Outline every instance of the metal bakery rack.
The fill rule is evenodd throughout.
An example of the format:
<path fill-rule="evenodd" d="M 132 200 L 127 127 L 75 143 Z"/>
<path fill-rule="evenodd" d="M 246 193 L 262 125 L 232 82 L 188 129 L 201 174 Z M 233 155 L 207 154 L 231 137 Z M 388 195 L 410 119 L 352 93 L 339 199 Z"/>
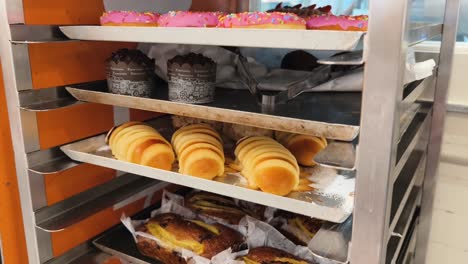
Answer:
<path fill-rule="evenodd" d="M 439 24 L 410 21 L 411 1 L 369 1 L 369 32 L 195 28 L 108 27 L 81 25 L 96 21 L 87 14 L 74 18 L 59 18 L 55 21 L 38 13 L 32 16 L 30 1 L 8 0 L 1 2 L 1 59 L 5 82 L 29 263 L 96 263 L 101 254 L 91 243 L 95 237 L 99 248 L 122 254 L 122 242 L 112 249 L 119 226 L 104 232 L 119 221 L 106 219 L 108 213 L 114 216 L 124 209 L 133 214 L 151 206 L 160 190 L 171 187 L 170 183 L 191 187 L 279 208 L 338 223 L 352 216 L 352 235 L 346 260 L 328 259 L 329 263 L 424 263 L 427 246 L 439 154 L 445 114 L 445 104 L 457 27 L 459 0 L 447 1 L 443 21 Z M 363 49 L 362 56 L 344 60 L 337 58 L 321 62 L 325 64 L 364 64 L 363 92 L 304 93 L 272 110 L 265 111 L 246 90 L 218 89 L 214 103 L 203 105 L 192 105 L 168 101 L 164 86 L 158 87 L 160 92 L 155 98 L 139 98 L 108 93 L 99 68 L 94 65 L 80 62 L 121 47 L 134 47 L 134 43 L 169 43 L 251 47 L 350 51 L 358 47 Z M 137 112 L 133 109 L 227 122 L 297 133 L 323 135 L 332 142 L 316 159 L 320 166 L 315 169 L 325 183 L 308 197 L 281 197 L 248 189 L 227 180 L 209 181 L 115 160 L 107 151 L 103 133 L 111 126 L 133 119 L 154 120 L 162 130 L 167 129 L 167 116 L 157 117 L 149 112 Z M 117 170 L 118 177 L 94 184 L 54 202 L 48 192 L 49 177 L 71 177 L 71 170 L 92 165 Z M 438 64 L 432 77 L 405 85 L 403 80 L 407 50 L 415 44 L 441 36 L 440 54 L 433 55 Z M 94 231 L 84 236 L 76 232 L 85 221 Z M 78 119 L 81 123 L 67 122 L 67 117 Z M 110 121 L 93 117 L 106 114 Z M 137 209 L 127 209 L 142 201 Z M 62 110 L 64 117 L 54 120 Z M 86 119 L 95 120 L 94 124 L 87 124 Z M 422 100 L 423 93 L 430 96 Z"/>

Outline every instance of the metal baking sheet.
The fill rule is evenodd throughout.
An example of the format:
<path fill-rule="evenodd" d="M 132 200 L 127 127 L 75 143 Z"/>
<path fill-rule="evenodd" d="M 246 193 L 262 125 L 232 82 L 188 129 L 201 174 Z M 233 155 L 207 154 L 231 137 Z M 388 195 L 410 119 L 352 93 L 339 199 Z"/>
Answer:
<path fill-rule="evenodd" d="M 66 88 L 77 100 L 125 107 L 172 114 L 245 125 L 302 134 L 309 134 L 323 136 L 329 139 L 344 141 L 351 141 L 355 139 L 359 132 L 361 101 L 361 93 L 351 92 L 305 93 L 286 103 L 278 105 L 275 109 L 264 110 L 247 90 L 237 90 L 217 88 L 214 103 L 199 105 L 170 102 L 167 97 L 167 88 L 164 84 L 158 85 L 153 98 L 146 98 L 112 94 L 107 91 L 107 86 L 105 82 L 97 82 L 88 84 L 71 86 Z"/>
<path fill-rule="evenodd" d="M 213 180 L 207 180 L 178 173 L 174 171 L 167 171 L 118 160 L 113 157 L 109 148 L 105 142 L 105 135 L 100 135 L 61 147 L 62 151 L 72 159 L 78 161 L 118 170 L 168 182 L 202 190 L 281 209 L 304 215 L 337 223 L 344 222 L 353 211 L 354 203 L 355 173 L 351 171 L 340 171 L 335 169 L 318 166 L 304 170 L 312 176 L 308 178 L 313 181 L 314 190 L 306 192 L 293 192 L 286 197 L 279 196 L 247 188 L 247 182 L 243 177 L 236 174 L 229 174 L 225 177 L 218 177 Z M 156 128 L 163 134 L 170 130 L 170 124 L 167 118 L 157 118 L 155 124 Z"/>
<path fill-rule="evenodd" d="M 214 28 L 175 28 L 153 27 L 129 27 L 107 26 L 63 26 L 59 28 L 69 39 L 88 40 L 111 41 L 148 43 L 163 43 L 186 44 L 206 45 L 273 48 L 308 49 L 319 50 L 339 50 L 346 51 L 353 50 L 358 45 L 366 32 L 348 31 L 316 30 L 258 29 L 236 29 Z"/>
<path fill-rule="evenodd" d="M 320 264 L 343 264 L 343 261 L 330 259 L 330 257 L 337 257 L 338 260 L 343 255 L 347 255 L 348 244 L 351 233 L 351 218 L 350 218 L 342 224 L 334 224 L 328 223 L 324 224 L 318 232 L 312 244 L 314 252 L 315 260 Z M 162 264 L 161 262 L 145 256 L 140 253 L 137 248 L 131 233 L 121 223 L 113 228 L 105 232 L 93 241 L 93 244 L 98 248 L 104 252 L 112 255 L 117 256 L 134 264 Z M 149 218 L 149 212 L 156 208 L 155 206 L 150 210 L 146 210 L 135 217 L 131 219 L 145 219 Z M 323 241 L 325 246 L 331 246 L 326 250 L 334 250 L 327 253 L 325 258 L 323 252 L 320 251 L 321 246 L 321 241 Z M 339 252 L 339 250 L 343 250 L 346 252 Z"/>

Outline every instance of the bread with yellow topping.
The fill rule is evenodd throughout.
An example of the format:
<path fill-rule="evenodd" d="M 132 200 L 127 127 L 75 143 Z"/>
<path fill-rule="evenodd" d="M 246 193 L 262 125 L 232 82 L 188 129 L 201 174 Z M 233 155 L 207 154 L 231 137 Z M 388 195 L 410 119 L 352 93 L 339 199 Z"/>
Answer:
<path fill-rule="evenodd" d="M 280 211 L 276 215 L 285 219 L 286 223 L 275 227 L 286 237 L 293 242 L 298 245 L 307 246 L 308 244 L 320 229 L 325 221 L 309 217 L 288 212 Z"/>
<path fill-rule="evenodd" d="M 201 256 L 209 259 L 221 252 L 230 247 L 235 251 L 239 250 L 243 243 L 244 239 L 241 234 L 234 230 L 220 224 L 208 224 L 199 220 L 191 220 L 185 219 L 181 216 L 170 213 L 164 213 L 156 216 L 140 227 L 136 230 L 152 235 L 160 241 L 159 245 L 156 241 L 146 237 L 137 235 L 137 246 L 140 252 L 144 255 L 158 260 L 167 264 L 185 264 L 187 263 L 180 255 L 177 250 L 184 249 L 189 250 Z"/>
<path fill-rule="evenodd" d="M 249 250 L 249 254 L 238 259 L 243 261 L 247 264 L 308 264 L 308 262 L 304 260 L 298 258 L 293 255 L 278 249 L 269 247 L 260 247 Z"/>
<path fill-rule="evenodd" d="M 238 224 L 241 219 L 247 214 L 243 209 L 236 205 L 235 201 L 231 198 L 219 195 L 206 192 L 195 192 L 185 197 L 185 205 L 192 210 L 198 214 L 221 219 L 230 224 Z"/>

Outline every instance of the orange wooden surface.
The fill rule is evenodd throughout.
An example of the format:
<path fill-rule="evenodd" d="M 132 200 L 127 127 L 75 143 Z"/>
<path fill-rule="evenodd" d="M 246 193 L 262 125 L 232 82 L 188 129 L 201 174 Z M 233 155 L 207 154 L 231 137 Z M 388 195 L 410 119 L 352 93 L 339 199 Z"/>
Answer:
<path fill-rule="evenodd" d="M 54 256 L 58 256 L 72 248 L 94 237 L 113 226 L 119 223 L 121 215 L 125 213 L 128 217 L 135 214 L 143 209 L 145 198 L 143 198 L 121 209 L 114 211 L 113 208 L 109 208 L 98 213 L 60 232 L 51 233 L 53 252 Z M 153 204 L 161 200 L 162 191 L 158 191 L 152 198 L 152 204 Z M 167 188 L 170 191 L 175 191 L 181 187 L 176 185 L 172 185 Z M 131 240 L 127 243 L 132 243 L 135 241 Z"/>
<path fill-rule="evenodd" d="M 3 256 L 6 264 L 26 264 L 28 262 L 21 211 L 15 165 L 7 108 L 6 103 L 5 90 L 3 81 L 3 77 L 0 64 L 0 158 L 0 232 L 3 248 Z"/>
<path fill-rule="evenodd" d="M 48 205 L 54 204 L 86 190 L 104 183 L 114 178 L 115 176 L 115 171 L 111 169 L 101 167 L 88 164 L 81 164 L 73 168 L 59 173 L 47 175 L 44 176 L 46 196 Z"/>
<path fill-rule="evenodd" d="M 39 133 L 39 138 L 41 149 L 46 149 L 74 141 L 97 134 L 106 132 L 108 130 L 113 126 L 113 111 L 112 106 L 96 104 L 81 104 L 57 110 L 37 113 L 37 122 Z"/>
<path fill-rule="evenodd" d="M 99 19 L 104 9 L 102 0 L 82 0 L 78 1 L 54 0 L 23 0 L 23 5 L 25 21 L 26 24 L 53 25 L 82 24 L 99 24 Z"/>
<path fill-rule="evenodd" d="M 81 41 L 79 42 L 70 42 L 33 44 L 29 45 L 29 53 L 31 69 L 32 81 L 34 89 L 38 89 L 92 81 L 105 79 L 105 61 L 111 54 L 114 51 L 121 48 L 132 48 L 136 47 L 136 43 L 98 42 Z"/>

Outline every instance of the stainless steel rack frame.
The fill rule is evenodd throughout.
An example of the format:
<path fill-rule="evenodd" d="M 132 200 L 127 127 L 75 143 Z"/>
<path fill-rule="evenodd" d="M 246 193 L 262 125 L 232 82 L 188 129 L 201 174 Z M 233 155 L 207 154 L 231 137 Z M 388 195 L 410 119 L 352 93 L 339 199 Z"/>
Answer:
<path fill-rule="evenodd" d="M 409 0 L 384 1 L 369 0 L 369 29 L 365 36 L 364 54 L 365 68 L 360 117 L 359 145 L 357 149 L 355 199 L 352 237 L 348 260 L 353 264 L 413 263 L 425 263 L 437 171 L 446 107 L 446 99 L 458 22 L 459 0 L 446 0 L 444 21 L 441 25 L 412 23 L 409 15 L 411 8 Z M 122 34 L 118 29 L 74 26 L 82 33 L 75 39 L 69 39 L 54 25 L 37 26 L 25 25 L 22 0 L 0 0 L 0 54 L 5 83 L 23 217 L 28 253 L 30 263 L 70 263 L 95 253 L 86 243 L 75 248 L 57 258 L 53 258 L 49 229 L 59 230 L 93 213 L 92 201 L 68 199 L 58 206 L 47 206 L 44 199 L 42 175 L 72 168 L 78 164 L 64 156 L 56 149 L 41 150 L 39 146 L 35 113 L 68 107 L 78 103 L 63 93 L 64 87 L 54 87 L 42 92 L 33 91 L 28 45 L 32 43 L 64 42 L 86 40 L 123 41 L 204 44 L 210 45 L 229 44 L 242 46 L 308 48 L 308 43 L 295 44 L 301 37 L 302 32 L 283 31 L 278 41 L 272 40 L 276 32 L 272 31 L 265 32 L 266 44 L 255 40 L 255 31 L 235 32 L 251 37 L 244 42 L 226 31 L 194 29 L 205 38 L 190 38 L 191 29 L 171 30 L 155 29 L 166 39 L 158 41 L 154 35 L 146 34 L 152 30 L 140 28 L 131 35 Z M 438 65 L 433 82 L 422 82 L 407 96 L 415 100 L 426 89 L 434 89 L 434 97 L 427 107 L 420 107 L 412 115 L 403 110 L 408 109 L 403 82 L 407 50 L 411 45 L 442 35 Z M 126 176 L 132 187 L 119 199 L 115 194 L 125 178 L 109 183 L 110 188 L 100 186 L 90 192 L 99 191 L 101 195 L 93 194 L 107 205 L 125 203 L 133 193 L 137 197 L 154 192 L 159 185 L 136 179 L 132 176 Z M 114 108 L 114 123 L 119 124 L 129 119 L 129 110 L 116 104 Z M 321 32 L 315 32 L 305 39 L 315 39 L 321 50 L 325 48 L 316 37 Z M 71 214 L 61 210 L 69 206 L 76 209 L 85 207 L 87 210 L 72 210 Z M 147 36 L 140 40 L 134 38 L 139 32 Z M 227 38 L 216 39 L 210 34 L 218 34 Z M 417 257 L 413 258 L 407 252 L 415 252 Z M 92 36 L 85 32 L 95 32 Z M 102 36 L 106 32 L 111 35 Z"/>

